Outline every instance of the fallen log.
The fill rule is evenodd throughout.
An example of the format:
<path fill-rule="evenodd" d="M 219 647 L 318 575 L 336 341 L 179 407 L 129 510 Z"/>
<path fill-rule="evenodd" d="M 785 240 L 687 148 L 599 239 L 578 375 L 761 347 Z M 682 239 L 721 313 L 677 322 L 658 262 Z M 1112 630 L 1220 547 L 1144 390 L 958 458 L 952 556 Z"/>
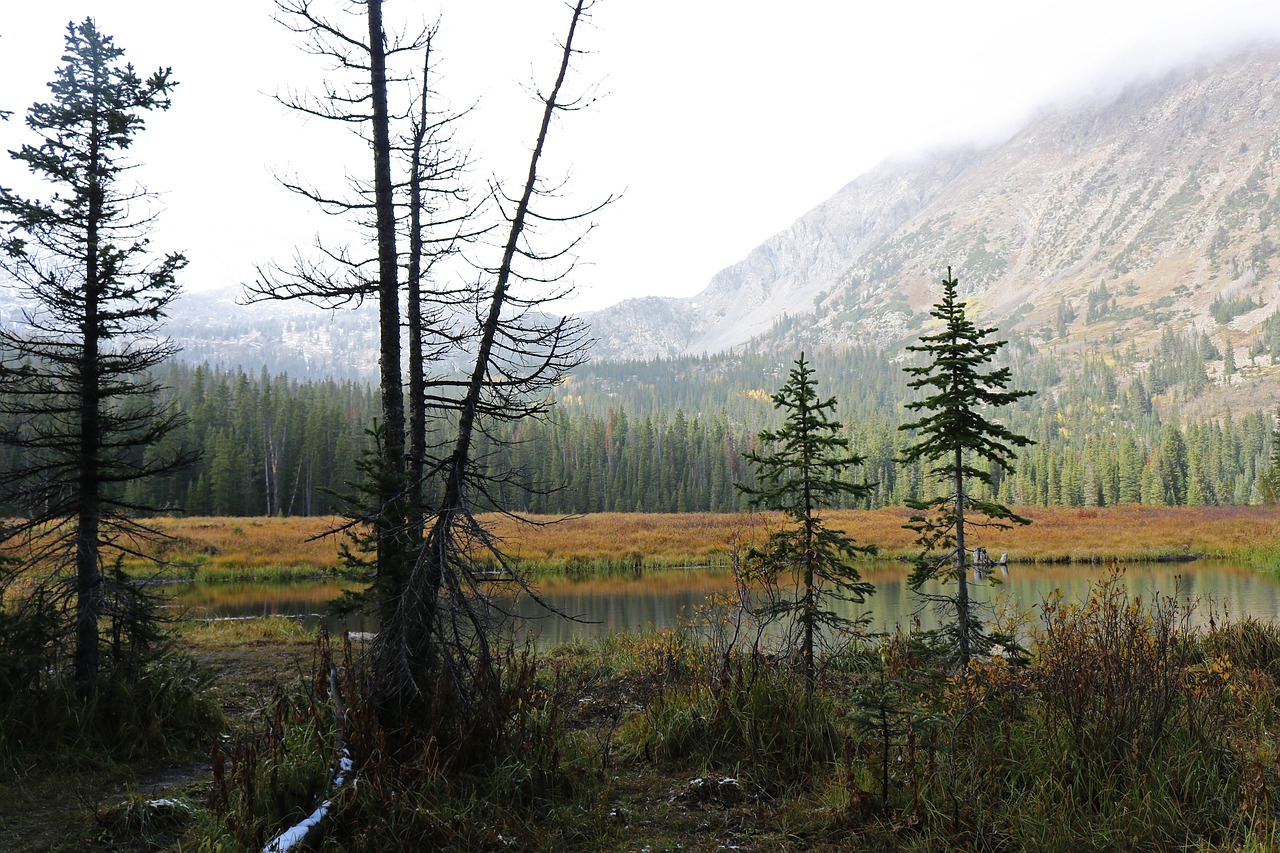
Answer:
<path fill-rule="evenodd" d="M 331 809 L 334 795 L 343 787 L 354 766 L 345 742 L 346 707 L 341 694 L 336 666 L 329 660 L 329 687 L 335 711 L 335 746 L 338 757 L 338 766 L 330 786 L 330 796 L 305 818 L 277 836 L 264 847 L 263 853 L 287 853 L 299 844 L 307 842 L 314 834 L 318 833 L 323 820 Z"/>

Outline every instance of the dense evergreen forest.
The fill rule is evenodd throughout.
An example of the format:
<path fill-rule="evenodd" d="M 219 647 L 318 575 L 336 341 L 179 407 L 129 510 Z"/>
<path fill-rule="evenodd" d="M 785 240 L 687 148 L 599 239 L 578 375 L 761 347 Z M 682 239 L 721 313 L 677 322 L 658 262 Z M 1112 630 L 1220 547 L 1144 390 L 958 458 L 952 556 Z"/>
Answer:
<path fill-rule="evenodd" d="M 1269 411 L 1185 419 L 1179 413 L 1225 380 L 1205 367 L 1221 356 L 1207 336 L 1167 332 L 1153 353 L 1116 349 L 1058 360 L 1014 339 L 1004 353 L 1014 372 L 1014 386 L 1040 392 L 1000 415 L 1013 429 L 1037 440 L 1020 454 L 1015 474 L 995 477 L 999 500 L 1017 505 L 1245 504 L 1275 501 L 1270 460 L 1274 424 Z M 481 446 L 493 469 L 517 472 L 493 497 L 517 511 L 559 513 L 606 511 L 733 511 L 742 508 L 734 485 L 751 477 L 742 457 L 761 429 L 778 423 L 770 396 L 784 380 L 791 355 L 743 354 L 646 362 L 592 363 L 580 368 L 561 387 L 550 418 L 496 429 Z M 358 474 L 356 466 L 377 409 L 372 388 L 356 381 L 297 381 L 284 376 L 224 371 L 174 362 L 157 377 L 188 421 L 165 441 L 202 451 L 196 466 L 162 480 L 133 484 L 131 498 L 195 515 L 300 515 L 333 513 Z M 824 349 L 811 355 L 822 395 L 838 397 L 837 409 L 855 449 L 868 463 L 852 476 L 877 484 L 862 506 L 877 506 L 930 496 L 920 469 L 896 463 L 909 438 L 898 430 L 908 392 L 902 355 L 871 348 Z"/>
<path fill-rule="evenodd" d="M 269 377 L 264 369 L 257 377 L 174 363 L 162 378 L 174 405 L 186 415 L 186 423 L 167 440 L 202 451 L 197 465 L 173 476 L 135 486 L 141 493 L 132 496 L 140 503 L 175 508 L 192 515 L 322 515 L 336 512 L 340 506 L 339 496 L 350 491 L 346 484 L 360 479 L 356 464 L 364 447 L 364 434 L 377 410 L 374 388 L 366 384 L 350 381 L 297 382 L 285 376 Z"/>
<path fill-rule="evenodd" d="M 1062 363 L 1017 343 L 1007 348 L 1016 387 L 1040 391 L 1001 414 L 1012 429 L 1035 439 L 1036 444 L 1020 453 L 1014 475 L 994 477 L 999 499 L 1010 504 L 1100 506 L 1122 503 L 1183 504 L 1248 504 L 1274 500 L 1270 461 L 1273 421 L 1267 412 L 1185 420 L 1180 415 L 1183 404 L 1213 390 L 1206 364 L 1217 355 L 1205 337 L 1167 333 L 1154 353 L 1096 352 Z M 740 504 L 732 484 L 750 475 L 740 458 L 761 428 L 776 425 L 770 394 L 785 377 L 787 361 L 779 356 L 743 355 L 729 358 L 696 358 L 650 363 L 598 363 L 580 369 L 564 387 L 555 415 L 547 422 L 522 426 L 512 463 L 533 473 L 529 483 L 566 483 L 565 489 L 512 502 L 538 512 L 736 510 Z M 919 468 L 897 464 L 909 437 L 898 430 L 908 392 L 901 360 L 869 347 L 816 352 L 813 361 L 823 395 L 835 395 L 854 450 L 868 458 L 865 468 L 853 475 L 877 483 L 866 507 L 900 503 L 907 498 L 927 498 L 929 486 Z"/>

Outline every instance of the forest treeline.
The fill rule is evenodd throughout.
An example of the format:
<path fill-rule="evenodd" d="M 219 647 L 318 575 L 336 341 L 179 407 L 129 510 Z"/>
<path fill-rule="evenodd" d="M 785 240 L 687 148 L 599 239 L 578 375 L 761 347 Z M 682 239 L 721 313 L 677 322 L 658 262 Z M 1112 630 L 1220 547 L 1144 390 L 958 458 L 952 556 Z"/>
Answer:
<path fill-rule="evenodd" d="M 516 477 L 496 483 L 493 498 L 508 509 L 533 513 L 735 511 L 743 507 L 734 484 L 751 480 L 742 456 L 761 429 L 778 424 L 770 396 L 787 374 L 782 356 L 742 355 L 589 364 L 580 368 L 558 388 L 557 404 L 544 420 L 527 420 L 481 440 L 481 452 L 495 471 L 516 471 Z M 1183 419 L 1181 408 L 1221 383 L 1205 366 L 1220 356 L 1207 337 L 1167 332 L 1153 353 L 1098 351 L 1066 362 L 1014 341 L 1006 350 L 1016 386 L 1040 392 L 1000 414 L 1011 428 L 1037 441 L 1020 453 L 1014 475 L 995 475 L 996 498 L 1017 505 L 1107 506 L 1122 503 L 1188 505 L 1273 503 L 1277 489 L 1271 466 L 1273 419 L 1267 411 Z M 130 485 L 132 500 L 194 515 L 317 515 L 334 513 L 358 476 L 357 465 L 378 407 L 372 387 L 356 381 L 305 381 L 173 362 L 157 378 L 187 422 L 148 453 L 164 454 L 179 446 L 202 452 L 195 466 L 165 478 Z M 908 393 L 901 355 L 857 347 L 813 353 L 820 394 L 834 395 L 853 448 L 868 461 L 850 476 L 876 483 L 872 493 L 856 505 L 871 507 L 930 497 L 930 483 L 918 467 L 898 463 L 910 437 L 898 430 Z"/>
<path fill-rule="evenodd" d="M 1036 444 L 1019 452 L 1014 474 L 992 473 L 999 501 L 1021 505 L 1107 506 L 1122 503 L 1176 505 L 1249 504 L 1275 501 L 1271 460 L 1273 419 L 1264 411 L 1185 419 L 1179 414 L 1185 404 L 1215 389 L 1207 365 L 1218 355 L 1206 337 L 1168 332 L 1153 353 L 1095 352 L 1065 362 L 1015 342 L 1007 353 L 1016 386 L 1039 391 L 1000 414 L 1011 429 L 1033 438 Z M 785 377 L 786 363 L 781 357 L 754 355 L 592 365 L 579 369 L 566 385 L 551 420 L 521 426 L 520 441 L 508 450 L 533 483 L 565 483 L 563 490 L 532 496 L 525 509 L 535 512 L 736 510 L 742 508 L 733 484 L 751 476 L 741 459 L 761 428 L 777 425 L 769 391 Z M 851 475 L 877 484 L 869 497 L 857 505 L 871 507 L 931 498 L 931 486 L 918 467 L 898 463 L 911 438 L 899 430 L 908 394 L 902 360 L 871 347 L 817 352 L 813 360 L 822 395 L 835 395 L 853 448 L 867 463 Z"/>

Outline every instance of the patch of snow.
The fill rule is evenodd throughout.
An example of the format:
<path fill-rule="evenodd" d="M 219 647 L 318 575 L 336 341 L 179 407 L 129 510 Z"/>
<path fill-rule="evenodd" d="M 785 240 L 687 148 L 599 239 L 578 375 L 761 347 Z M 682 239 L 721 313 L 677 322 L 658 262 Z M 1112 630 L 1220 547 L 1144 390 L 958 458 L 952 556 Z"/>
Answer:
<path fill-rule="evenodd" d="M 309 832 L 323 820 L 332 805 L 331 800 L 325 800 L 307 817 L 278 836 L 265 847 L 262 853 L 285 853 L 304 840 Z M 343 749 L 339 762 L 339 771 L 333 780 L 332 789 L 338 789 L 343 783 L 346 774 L 352 771 L 353 763 L 347 750 Z"/>

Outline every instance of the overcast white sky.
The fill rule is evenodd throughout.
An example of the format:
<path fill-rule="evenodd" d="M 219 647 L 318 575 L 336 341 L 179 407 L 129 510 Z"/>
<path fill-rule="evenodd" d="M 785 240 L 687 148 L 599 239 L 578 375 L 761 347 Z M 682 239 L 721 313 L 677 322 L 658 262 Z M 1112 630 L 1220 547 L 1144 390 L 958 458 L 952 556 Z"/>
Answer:
<path fill-rule="evenodd" d="M 594 53 L 577 63 L 577 89 L 598 82 L 601 96 L 592 110 L 566 117 L 552 132 L 550 168 L 569 175 L 569 189 L 582 204 L 622 192 L 622 199 L 596 217 L 598 227 L 580 249 L 575 308 L 591 309 L 634 295 L 694 295 L 717 273 L 883 159 L 947 145 L 999 140 L 1047 102 L 1086 93 L 1242 40 L 1280 36 L 1280 4 L 1272 0 L 1079 0 L 1070 4 L 1001 0 L 955 2 L 866 3 L 837 0 L 601 0 L 578 44 Z M 183 284 L 196 291 L 251 279 L 256 264 L 285 259 L 311 241 L 318 219 L 277 184 L 271 174 L 293 172 L 319 180 L 345 167 L 363 174 L 367 158 L 281 108 L 269 95 L 284 89 L 315 87 L 324 72 L 271 17 L 271 0 L 232 0 L 203 4 L 132 0 L 6 0 L 0 16 L 0 106 L 17 114 L 0 132 L 0 148 L 13 148 L 25 137 L 19 118 L 34 100 L 45 100 L 67 22 L 91 15 L 142 72 L 169 64 L 180 82 L 171 112 L 153 117 L 135 149 L 139 179 L 164 194 L 165 209 L 152 242 L 157 249 L 185 251 L 191 261 Z M 560 0 L 386 0 L 387 21 L 440 18 L 441 87 L 458 107 L 479 103 L 458 134 L 472 148 L 477 181 L 493 173 L 515 182 L 523 175 L 537 111 L 524 92 L 531 80 L 546 81 L 568 13 Z M 0 159 L 0 184 L 19 185 L 18 164 Z"/>

